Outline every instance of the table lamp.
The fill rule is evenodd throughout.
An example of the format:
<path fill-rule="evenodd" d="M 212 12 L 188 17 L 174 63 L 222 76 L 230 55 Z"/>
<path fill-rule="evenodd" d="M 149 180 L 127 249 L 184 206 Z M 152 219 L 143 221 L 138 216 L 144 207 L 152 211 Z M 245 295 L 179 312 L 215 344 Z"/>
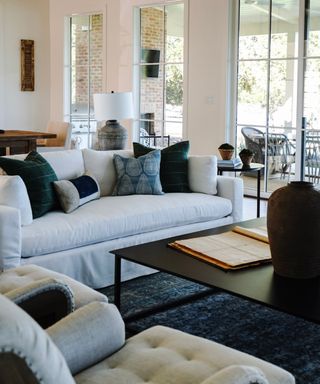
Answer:
<path fill-rule="evenodd" d="M 126 128 L 119 124 L 118 120 L 133 118 L 133 111 L 132 92 L 124 92 L 114 93 L 113 91 L 110 93 L 93 94 L 95 118 L 98 121 L 106 121 L 105 125 L 97 129 L 97 136 L 96 149 L 103 150 L 108 150 L 123 149 L 125 148 L 128 136 Z"/>

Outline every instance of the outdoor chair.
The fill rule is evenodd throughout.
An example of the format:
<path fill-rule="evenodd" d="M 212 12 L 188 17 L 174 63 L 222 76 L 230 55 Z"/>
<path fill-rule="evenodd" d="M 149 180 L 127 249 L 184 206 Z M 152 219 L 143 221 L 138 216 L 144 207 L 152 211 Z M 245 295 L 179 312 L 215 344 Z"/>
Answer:
<path fill-rule="evenodd" d="M 306 134 L 305 147 L 305 174 L 307 178 L 310 182 L 318 184 L 320 179 L 320 132 L 309 132 Z"/>
<path fill-rule="evenodd" d="M 251 150 L 254 154 L 254 162 L 265 164 L 265 157 L 266 151 L 268 156 L 268 175 L 280 173 L 280 178 L 285 178 L 286 173 L 290 178 L 291 166 L 295 160 L 295 149 L 294 147 L 285 134 L 271 133 L 267 135 L 263 132 L 253 127 L 243 127 L 241 131 L 245 141 L 246 148 Z M 266 136 L 267 138 L 267 144 L 266 141 Z"/>
<path fill-rule="evenodd" d="M 161 135 L 149 134 L 144 128 L 140 128 L 140 143 L 143 145 L 150 147 L 158 147 L 158 143 L 162 144 L 161 143 L 161 139 L 167 140 L 167 146 L 171 145 L 170 144 L 170 135 L 166 135 L 162 136 Z"/>

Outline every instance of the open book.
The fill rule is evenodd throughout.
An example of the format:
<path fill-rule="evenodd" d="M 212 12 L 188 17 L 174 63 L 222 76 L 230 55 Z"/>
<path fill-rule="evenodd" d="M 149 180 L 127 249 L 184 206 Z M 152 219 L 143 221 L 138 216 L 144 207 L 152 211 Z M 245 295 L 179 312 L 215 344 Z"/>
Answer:
<path fill-rule="evenodd" d="M 271 261 L 271 256 L 266 227 L 246 228 L 237 226 L 231 231 L 220 234 L 181 240 L 169 243 L 169 246 L 182 251 L 190 255 L 226 270 L 233 270 L 256 265 Z"/>

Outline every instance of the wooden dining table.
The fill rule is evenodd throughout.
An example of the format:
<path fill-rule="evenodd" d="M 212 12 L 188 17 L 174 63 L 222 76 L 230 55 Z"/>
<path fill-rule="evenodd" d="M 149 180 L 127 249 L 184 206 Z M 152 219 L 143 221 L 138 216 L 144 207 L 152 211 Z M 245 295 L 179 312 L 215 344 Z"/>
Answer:
<path fill-rule="evenodd" d="M 28 153 L 33 150 L 36 150 L 37 145 L 36 143 L 37 139 L 46 139 L 55 138 L 58 136 L 53 133 L 33 131 L 19 130 L 6 130 L 2 133 L 0 133 L 0 155 L 8 155 Z"/>

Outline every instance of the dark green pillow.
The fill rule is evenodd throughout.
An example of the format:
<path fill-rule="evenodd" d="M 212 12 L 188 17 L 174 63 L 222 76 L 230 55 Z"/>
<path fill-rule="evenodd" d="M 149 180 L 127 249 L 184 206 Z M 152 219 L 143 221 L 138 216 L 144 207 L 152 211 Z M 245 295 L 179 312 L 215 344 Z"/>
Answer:
<path fill-rule="evenodd" d="M 54 171 L 50 165 L 40 154 L 35 151 L 31 151 L 24 160 L 20 160 L 3 157 L 0 157 L 0 167 L 9 175 L 19 175 L 23 180 L 26 186 L 30 201 L 33 215 L 33 218 L 37 218 L 51 210 L 58 207 L 58 205 L 53 185 L 53 181 L 57 181 L 57 177 Z"/>
<path fill-rule="evenodd" d="M 161 150 L 160 177 L 163 192 L 191 192 L 189 187 L 188 176 L 188 161 L 189 141 L 182 141 L 165 148 Z M 133 142 L 134 155 L 136 158 L 146 154 L 155 149 L 153 148 L 147 147 L 139 143 Z"/>

